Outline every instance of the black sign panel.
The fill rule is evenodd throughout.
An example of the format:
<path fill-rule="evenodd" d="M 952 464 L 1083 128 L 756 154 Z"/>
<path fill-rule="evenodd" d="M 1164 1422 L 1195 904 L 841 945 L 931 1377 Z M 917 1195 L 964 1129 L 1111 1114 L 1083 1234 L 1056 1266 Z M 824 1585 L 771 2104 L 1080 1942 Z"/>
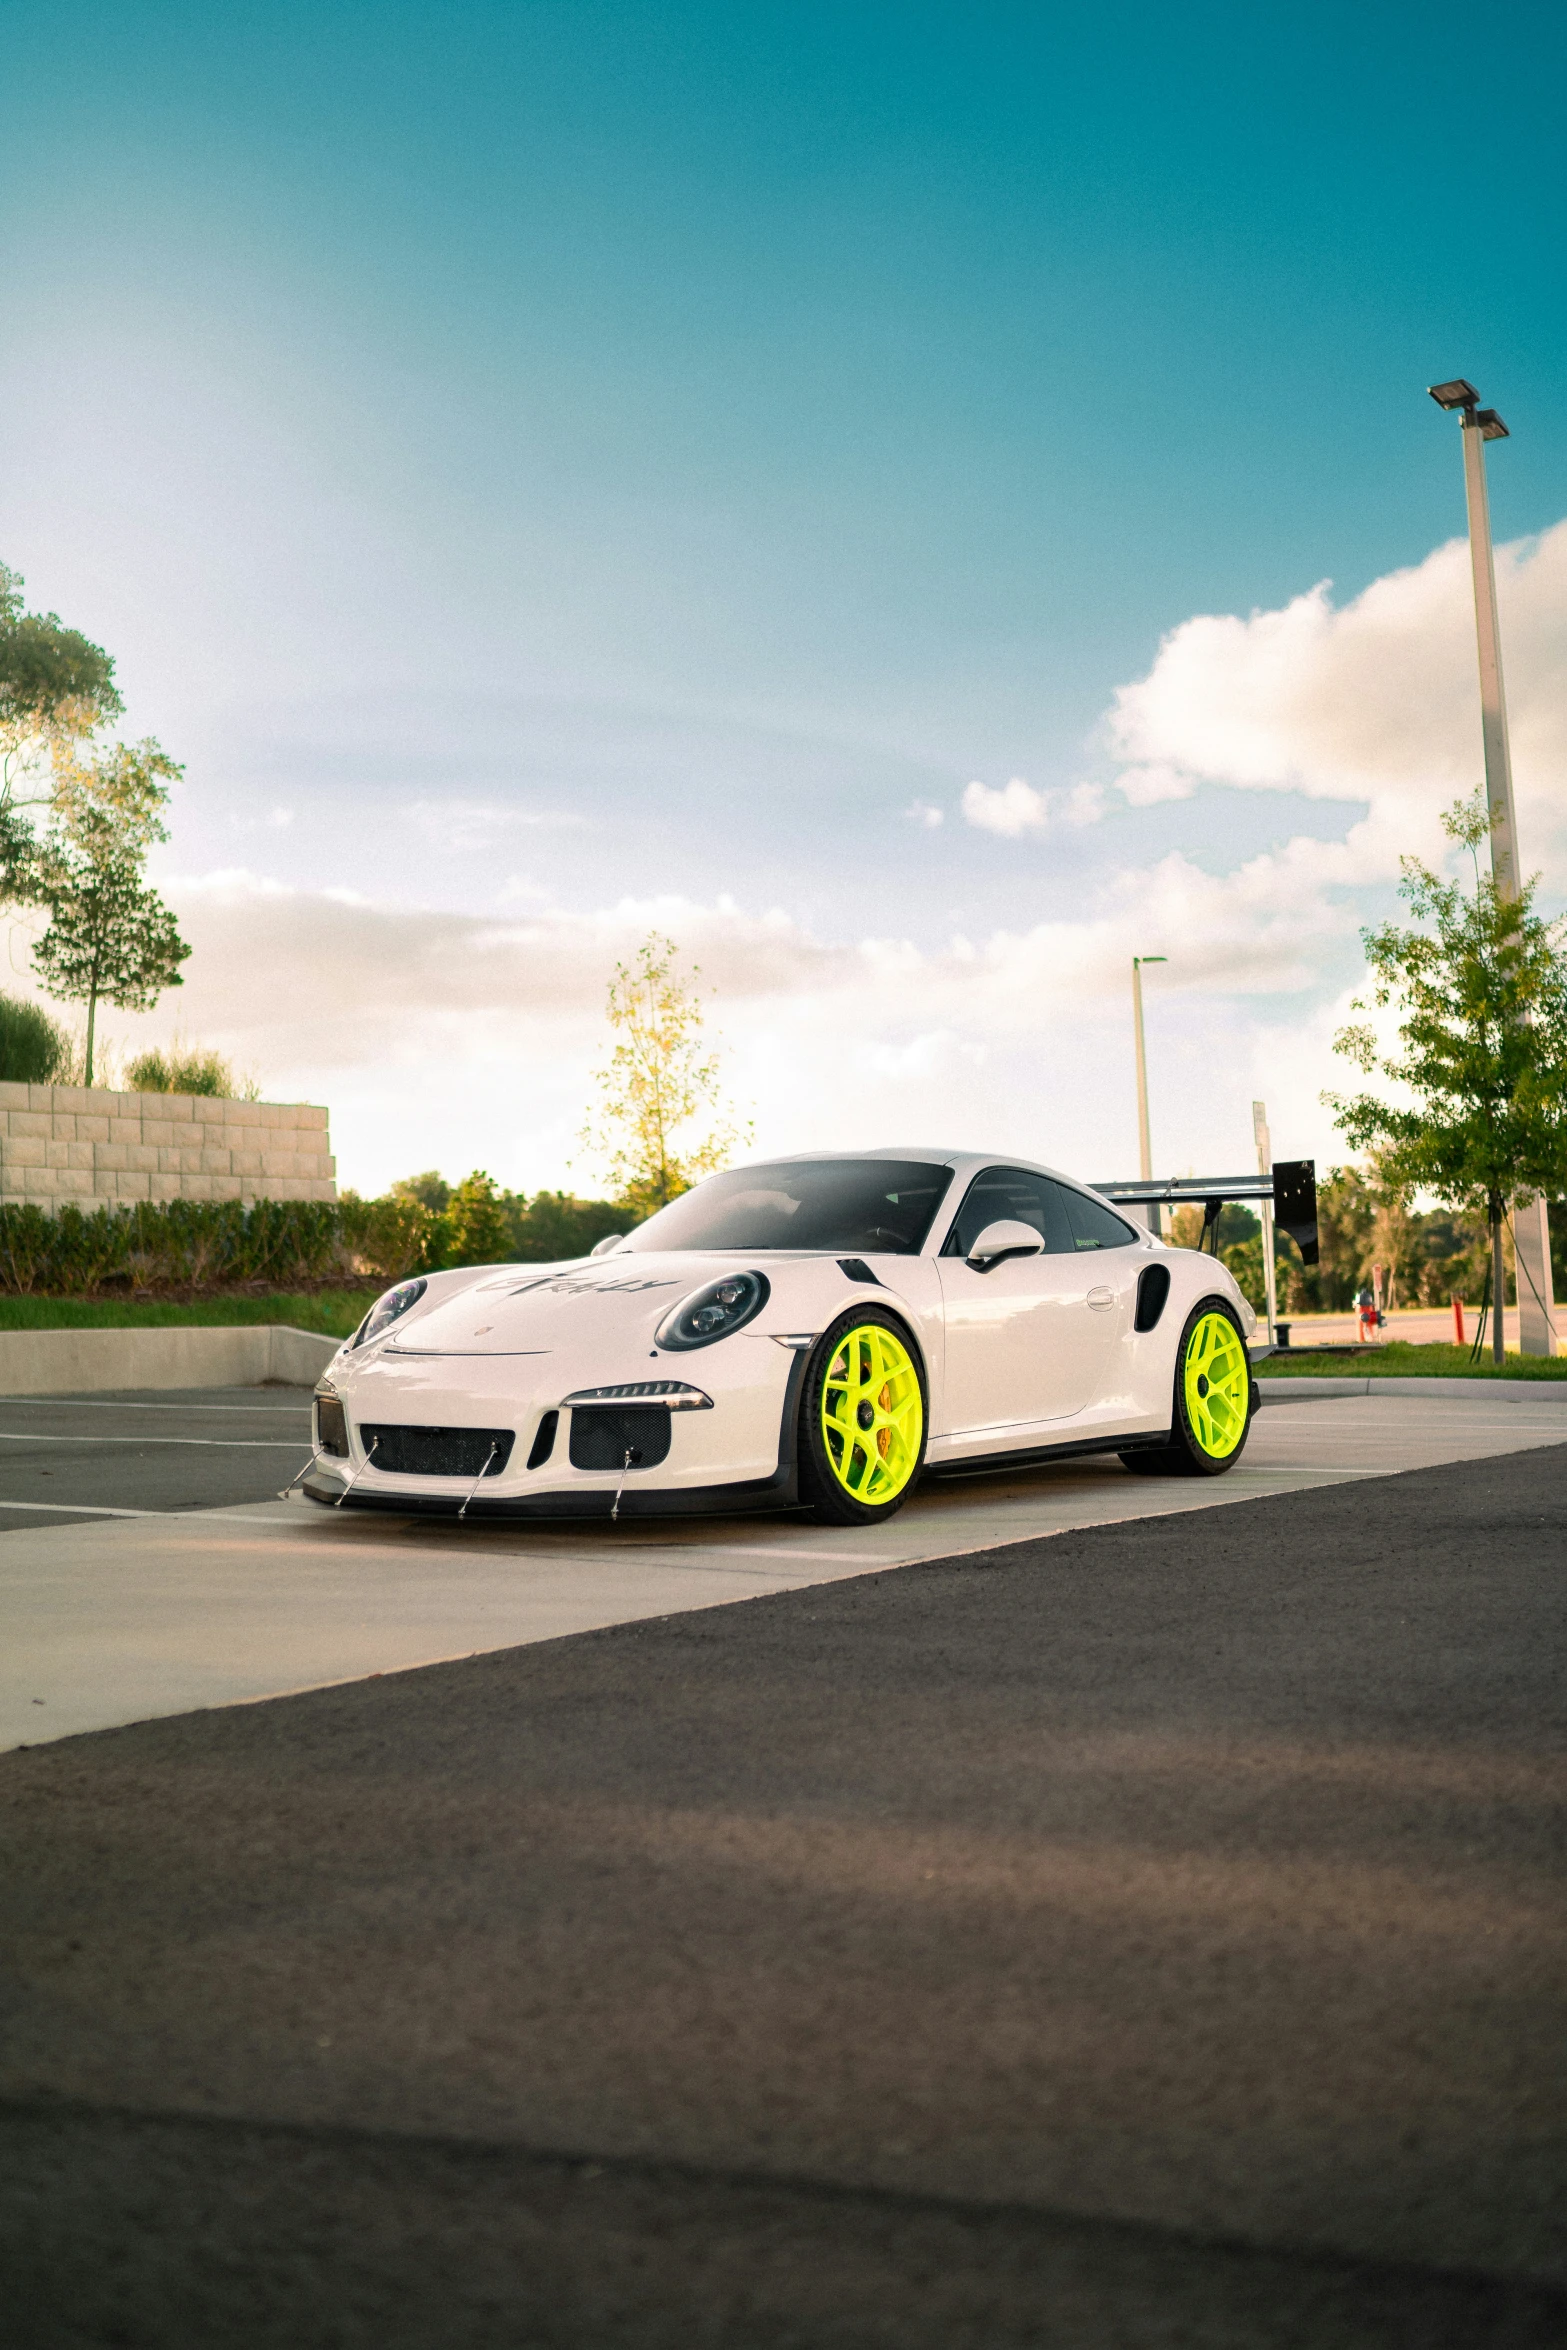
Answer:
<path fill-rule="evenodd" d="M 1314 1159 L 1291 1162 L 1275 1162 L 1273 1168 L 1275 1225 L 1299 1246 L 1304 1263 L 1312 1266 L 1318 1262 L 1317 1196 Z"/>

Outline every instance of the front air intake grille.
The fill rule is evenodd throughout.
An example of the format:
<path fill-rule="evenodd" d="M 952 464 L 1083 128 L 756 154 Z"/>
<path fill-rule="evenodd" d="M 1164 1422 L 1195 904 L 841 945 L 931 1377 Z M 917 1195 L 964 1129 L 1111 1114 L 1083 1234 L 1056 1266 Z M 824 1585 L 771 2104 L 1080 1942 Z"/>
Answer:
<path fill-rule="evenodd" d="M 482 1473 L 493 1476 L 503 1472 L 514 1444 L 514 1430 L 500 1429 L 359 1424 L 359 1436 L 366 1455 L 373 1453 L 372 1468 L 397 1474 L 475 1479 Z"/>
<path fill-rule="evenodd" d="M 571 1415 L 569 1455 L 572 1466 L 584 1470 L 633 1470 L 654 1467 L 666 1459 L 671 1444 L 671 1415 L 667 1406 L 573 1408 Z"/>

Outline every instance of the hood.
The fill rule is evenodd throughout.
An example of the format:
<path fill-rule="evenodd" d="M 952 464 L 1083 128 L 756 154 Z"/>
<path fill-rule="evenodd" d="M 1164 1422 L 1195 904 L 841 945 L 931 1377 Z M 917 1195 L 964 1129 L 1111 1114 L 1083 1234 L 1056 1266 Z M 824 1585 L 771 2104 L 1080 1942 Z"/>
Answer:
<path fill-rule="evenodd" d="M 733 1256 L 684 1255 L 607 1259 L 567 1266 L 502 1268 L 394 1328 L 381 1350 L 385 1356 L 486 1356 L 547 1353 L 601 1337 L 620 1341 L 644 1333 L 647 1346 L 665 1315 L 692 1290 L 742 1261 Z"/>

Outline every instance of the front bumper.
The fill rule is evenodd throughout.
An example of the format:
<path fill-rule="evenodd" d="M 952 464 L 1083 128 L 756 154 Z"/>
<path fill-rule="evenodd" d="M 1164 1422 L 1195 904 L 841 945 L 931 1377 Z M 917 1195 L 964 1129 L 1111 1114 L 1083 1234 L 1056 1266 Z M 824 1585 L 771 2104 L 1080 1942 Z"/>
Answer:
<path fill-rule="evenodd" d="M 671 1452 L 655 1465 L 616 1471 L 577 1469 L 570 1465 L 570 1414 L 561 1396 L 565 1365 L 551 1357 L 547 1387 L 530 1365 L 532 1396 L 505 1395 L 498 1364 L 451 1382 L 432 1362 L 405 1388 L 394 1368 L 378 1364 L 372 1376 L 332 1381 L 351 1428 L 349 1457 L 319 1456 L 299 1489 L 320 1506 L 481 1521 L 531 1521 L 662 1517 L 786 1509 L 798 1502 L 797 1421 L 806 1357 L 741 1333 L 725 1344 L 725 1378 L 705 1380 L 715 1399 L 712 1410 L 673 1413 Z M 497 1477 L 407 1475 L 380 1470 L 366 1457 L 357 1429 L 379 1423 L 449 1427 L 494 1426 L 501 1417 L 517 1431 L 507 1468 Z M 540 1423 L 553 1410 L 560 1419 L 549 1457 L 534 1470 L 526 1466 Z M 601 1364 L 598 1378 L 570 1381 L 565 1391 L 605 1383 Z"/>

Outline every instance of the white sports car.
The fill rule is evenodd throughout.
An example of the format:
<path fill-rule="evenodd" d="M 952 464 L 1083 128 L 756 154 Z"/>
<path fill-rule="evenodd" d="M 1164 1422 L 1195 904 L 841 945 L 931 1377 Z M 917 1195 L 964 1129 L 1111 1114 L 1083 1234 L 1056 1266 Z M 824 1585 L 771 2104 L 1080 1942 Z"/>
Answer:
<path fill-rule="evenodd" d="M 890 1149 L 769 1161 L 713 1176 L 629 1233 L 568 1264 L 469 1268 L 408 1280 L 387 1292 L 334 1359 L 316 1392 L 316 1455 L 302 1483 L 317 1503 L 500 1519 L 681 1514 L 806 1506 L 835 1524 L 872 1524 L 894 1513 L 922 1474 L 1114 1451 L 1135 1471 L 1219 1474 L 1240 1457 L 1255 1400 L 1246 1341 L 1257 1320 L 1228 1270 L 1208 1254 L 1169 1248 L 1084 1186 L 1043 1167 L 959 1152 Z"/>

